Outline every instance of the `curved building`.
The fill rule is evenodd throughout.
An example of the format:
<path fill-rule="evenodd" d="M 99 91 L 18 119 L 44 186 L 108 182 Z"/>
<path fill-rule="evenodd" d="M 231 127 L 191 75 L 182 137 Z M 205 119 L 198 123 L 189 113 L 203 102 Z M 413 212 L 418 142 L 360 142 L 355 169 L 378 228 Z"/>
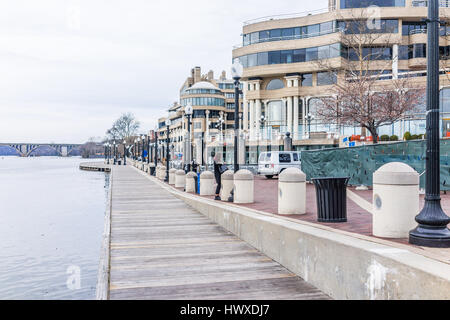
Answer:
<path fill-rule="evenodd" d="M 373 42 L 364 44 L 364 50 L 376 56 L 375 61 L 371 61 L 370 70 L 381 72 L 379 76 L 379 81 L 387 81 L 407 76 L 426 83 L 426 24 L 423 20 L 427 17 L 427 0 L 329 0 L 329 8 L 312 13 L 267 17 L 244 22 L 242 43 L 233 49 L 233 58 L 240 60 L 244 67 L 244 89 L 243 116 L 244 130 L 248 131 L 250 163 L 257 163 L 258 147 L 270 140 L 271 145 L 281 140 L 275 138 L 287 132 L 292 133 L 295 149 L 338 145 L 340 137 L 353 134 L 359 134 L 361 129 L 357 127 L 346 127 L 338 128 L 330 124 L 323 123 L 313 114 L 319 98 L 329 95 L 331 86 L 346 75 L 344 62 L 352 59 L 352 52 L 344 40 L 353 34 L 375 33 L 380 36 Z M 442 135 L 447 136 L 450 129 L 450 95 L 447 59 L 450 55 L 450 26 L 442 25 L 440 32 L 440 52 L 442 61 L 441 80 Z M 395 134 L 402 138 L 404 132 L 409 131 L 413 134 L 425 134 L 425 106 L 420 106 L 420 112 L 393 125 L 381 128 L 379 134 Z M 440 14 L 442 20 L 450 20 L 450 1 L 440 1 Z M 367 21 L 367 30 L 353 28 L 356 22 Z"/>

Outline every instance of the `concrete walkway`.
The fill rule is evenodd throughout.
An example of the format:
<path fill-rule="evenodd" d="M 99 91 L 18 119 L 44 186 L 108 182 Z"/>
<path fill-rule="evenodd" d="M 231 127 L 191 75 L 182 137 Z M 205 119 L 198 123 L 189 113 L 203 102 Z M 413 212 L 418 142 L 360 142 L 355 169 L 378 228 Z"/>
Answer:
<path fill-rule="evenodd" d="M 130 166 L 114 166 L 113 171 L 111 221 L 110 278 L 109 295 L 110 299 L 132 299 L 167 300 L 188 299 L 192 300 L 205 299 L 254 299 L 258 300 L 277 299 L 329 299 L 329 297 L 280 265 L 239 239 L 164 190 Z"/>

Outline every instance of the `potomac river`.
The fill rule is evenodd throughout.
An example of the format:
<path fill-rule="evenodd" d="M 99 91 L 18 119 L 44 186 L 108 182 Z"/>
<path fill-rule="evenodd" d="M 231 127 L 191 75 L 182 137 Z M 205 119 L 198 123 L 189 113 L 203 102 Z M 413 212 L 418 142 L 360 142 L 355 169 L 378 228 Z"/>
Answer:
<path fill-rule="evenodd" d="M 86 172 L 79 170 L 79 164 L 86 161 L 80 158 L 38 157 L 34 158 L 0 157 L 0 299 L 95 299 L 97 276 L 109 180 L 108 174 L 97 172 Z"/>

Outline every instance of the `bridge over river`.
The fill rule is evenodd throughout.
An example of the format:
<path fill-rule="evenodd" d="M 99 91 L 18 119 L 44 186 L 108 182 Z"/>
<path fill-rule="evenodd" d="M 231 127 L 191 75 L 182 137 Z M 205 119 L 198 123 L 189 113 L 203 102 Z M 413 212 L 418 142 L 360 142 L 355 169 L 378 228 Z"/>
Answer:
<path fill-rule="evenodd" d="M 12 149 L 18 153 L 22 157 L 29 157 L 34 152 L 42 148 L 49 148 L 54 150 L 59 156 L 66 157 L 71 156 L 74 151 L 79 151 L 82 144 L 69 144 L 47 143 L 0 143 L 0 147 L 8 147 Z"/>

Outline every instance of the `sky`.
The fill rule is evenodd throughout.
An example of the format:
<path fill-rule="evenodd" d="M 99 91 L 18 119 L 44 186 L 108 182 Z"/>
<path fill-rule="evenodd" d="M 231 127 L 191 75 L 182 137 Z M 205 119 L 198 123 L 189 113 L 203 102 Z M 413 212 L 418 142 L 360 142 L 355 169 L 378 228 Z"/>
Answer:
<path fill-rule="evenodd" d="M 157 127 L 157 119 L 167 114 L 167 108 L 179 99 L 179 89 L 193 67 L 201 65 L 203 74 L 213 69 L 216 79 L 224 69 L 229 76 L 233 46 L 242 42 L 241 38 L 243 22 L 264 16 L 295 13 L 326 8 L 328 0 L 307 1 L 291 0 L 229 0 L 225 1 L 203 0 L 171 0 L 1 0 L 0 5 L 0 142 L 69 143 L 85 143 L 89 138 L 103 139 L 106 131 L 121 114 L 131 111 L 141 123 L 141 134 Z"/>

